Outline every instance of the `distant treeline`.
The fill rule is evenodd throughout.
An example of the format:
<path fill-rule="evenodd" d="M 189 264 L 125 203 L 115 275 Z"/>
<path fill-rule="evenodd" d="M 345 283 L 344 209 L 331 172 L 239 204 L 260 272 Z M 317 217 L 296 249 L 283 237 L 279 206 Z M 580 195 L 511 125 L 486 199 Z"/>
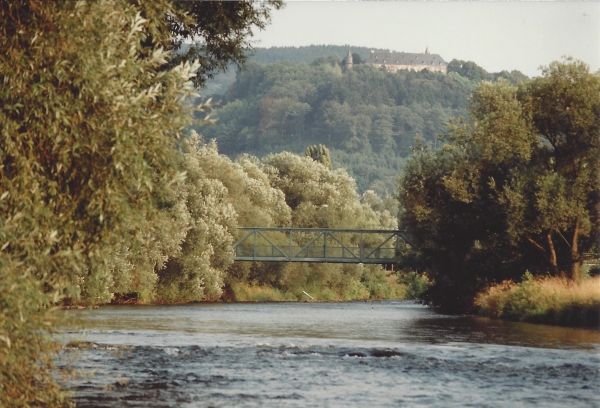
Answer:
<path fill-rule="evenodd" d="M 232 157 L 245 153 L 261 156 L 274 152 L 284 151 L 301 152 L 310 144 L 322 143 L 331 149 L 334 167 L 343 167 L 355 178 L 360 191 L 371 189 L 381 195 L 392 194 L 396 188 L 396 178 L 417 136 L 434 145 L 438 144 L 438 135 L 445 133 L 447 120 L 466 115 L 469 95 L 479 81 L 503 78 L 515 83 L 527 78 L 519 72 L 490 74 L 472 62 L 451 61 L 449 74 L 404 71 L 388 73 L 367 65 L 358 64 L 345 73 L 337 53 L 327 57 L 319 56 L 309 64 L 283 61 L 265 65 L 250 61 L 237 73 L 236 80 L 216 103 L 218 107 L 213 114 L 218 120 L 215 126 L 205 126 L 198 130 L 208 139 L 216 138 L 222 152 Z M 318 55 L 328 51 L 347 52 L 347 47 L 314 46 L 298 49 L 290 47 L 258 51 L 256 55 L 267 61 L 297 52 L 303 55 Z M 369 49 L 355 49 L 368 55 Z"/>
<path fill-rule="evenodd" d="M 368 58 L 371 50 L 381 50 L 377 48 L 373 48 L 344 45 L 312 45 L 296 47 L 284 47 L 256 48 L 248 56 L 248 60 L 260 63 L 265 65 L 281 61 L 287 61 L 294 64 L 310 63 L 319 58 L 325 58 L 336 55 L 341 61 L 346 57 L 349 48 L 353 56 L 353 63 L 360 63 Z M 472 61 L 451 60 L 447 72 L 455 72 L 471 80 L 487 80 L 492 81 L 501 76 L 512 81 L 528 78 L 519 71 L 503 71 L 499 73 L 489 73 Z M 207 81 L 203 93 L 207 96 L 224 94 L 229 86 L 235 81 L 238 68 L 235 64 L 230 64 L 226 71 L 213 72 L 213 77 Z M 186 50 L 186 44 L 181 49 Z M 399 50 L 408 52 L 408 50 Z"/>
<path fill-rule="evenodd" d="M 310 62 L 320 57 L 328 57 L 332 55 L 336 55 L 342 59 L 346 56 L 349 48 L 352 54 L 357 54 L 363 60 L 369 56 L 371 50 L 380 50 L 376 48 L 360 47 L 345 45 L 309 45 L 311 46 L 289 47 L 256 48 L 254 55 L 249 59 L 262 64 L 269 64 L 280 61 L 288 61 L 295 64 Z"/>
<path fill-rule="evenodd" d="M 248 56 L 248 60 L 256 62 L 265 65 L 281 61 L 287 61 L 296 64 L 305 63 L 309 63 L 320 57 L 327 57 L 335 55 L 341 60 L 346 56 L 349 46 L 329 45 L 309 45 L 311 46 L 291 47 L 286 47 L 256 48 Z M 235 81 L 238 68 L 235 64 L 230 64 L 227 70 L 215 73 L 213 78 L 208 80 L 205 88 L 202 93 L 207 96 L 224 94 L 229 86 Z M 374 48 L 358 47 L 350 46 L 351 51 L 356 58 L 357 55 L 361 61 L 368 57 L 371 50 L 377 50 Z"/>

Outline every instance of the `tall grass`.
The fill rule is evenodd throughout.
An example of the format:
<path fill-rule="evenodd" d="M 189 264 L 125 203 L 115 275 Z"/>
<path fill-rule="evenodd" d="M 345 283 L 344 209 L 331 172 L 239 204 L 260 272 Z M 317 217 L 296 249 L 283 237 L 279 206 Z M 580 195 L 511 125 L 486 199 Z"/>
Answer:
<path fill-rule="evenodd" d="M 576 283 L 564 278 L 553 277 L 535 278 L 526 273 L 522 282 L 518 283 L 507 281 L 492 286 L 477 295 L 474 302 L 480 314 L 488 317 L 519 321 L 555 324 L 569 326 L 598 326 L 600 322 L 600 277 L 587 277 Z"/>
<path fill-rule="evenodd" d="M 241 283 L 236 283 L 231 286 L 231 290 L 235 301 L 257 302 L 274 301 L 293 301 L 297 300 L 293 293 L 285 292 L 269 286 L 259 286 Z"/>
<path fill-rule="evenodd" d="M 276 301 L 300 301 L 304 300 L 315 301 L 342 301 L 365 300 L 406 299 L 407 284 L 399 283 L 395 275 L 385 276 L 385 280 L 362 281 L 352 278 L 347 279 L 342 287 L 335 286 L 331 287 L 317 281 L 308 282 L 303 286 L 296 285 L 278 288 L 267 284 L 259 285 L 246 282 L 235 282 L 230 285 L 231 300 L 253 302 Z M 305 295 L 303 291 L 309 293 L 312 299 Z"/>

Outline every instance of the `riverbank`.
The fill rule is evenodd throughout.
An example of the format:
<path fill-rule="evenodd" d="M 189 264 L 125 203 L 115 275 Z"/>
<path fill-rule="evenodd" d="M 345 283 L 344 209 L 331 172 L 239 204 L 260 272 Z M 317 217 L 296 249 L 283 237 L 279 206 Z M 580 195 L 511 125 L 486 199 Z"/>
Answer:
<path fill-rule="evenodd" d="M 427 276 L 413 271 L 406 272 L 402 271 L 392 272 L 381 270 L 375 274 L 365 275 L 361 278 L 357 277 L 350 277 L 338 281 L 336 285 L 324 277 L 309 280 L 303 284 L 284 284 L 277 287 L 266 284 L 261 285 L 246 281 L 232 282 L 225 287 L 222 300 L 232 302 L 307 301 L 352 301 L 375 300 L 406 300 L 417 299 L 432 284 Z"/>
<path fill-rule="evenodd" d="M 508 281 L 490 287 L 475 298 L 475 305 L 480 315 L 504 320 L 551 324 L 564 326 L 599 327 L 600 323 L 600 277 L 587 277 L 578 282 L 572 282 L 564 278 L 551 277 L 543 278 L 535 278 L 527 274 L 521 284 Z"/>
<path fill-rule="evenodd" d="M 227 301 L 243 302 L 296 301 L 343 301 L 408 299 L 409 287 L 403 283 L 399 283 L 396 275 L 387 275 L 384 282 L 362 282 L 356 279 L 350 279 L 347 284 L 340 288 L 317 284 L 310 285 L 300 288 L 295 287 L 289 288 L 279 288 L 268 285 L 256 285 L 245 282 L 237 282 L 230 285 L 225 289 L 223 299 Z"/>

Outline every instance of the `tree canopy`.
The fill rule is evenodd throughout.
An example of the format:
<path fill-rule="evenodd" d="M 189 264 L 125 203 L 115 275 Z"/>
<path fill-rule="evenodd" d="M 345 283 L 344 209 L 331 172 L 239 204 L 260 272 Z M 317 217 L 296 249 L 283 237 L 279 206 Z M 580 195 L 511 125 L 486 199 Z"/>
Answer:
<path fill-rule="evenodd" d="M 567 274 L 574 280 L 579 279 L 581 263 L 585 253 L 598 251 L 599 223 L 600 76 L 582 62 L 567 59 L 544 68 L 542 76 L 514 87 L 504 79 L 493 84 L 485 81 L 475 89 L 470 107 L 470 122 L 458 121 L 451 123 L 444 147 L 435 150 L 419 145 L 406 165 L 400 184 L 401 228 L 409 230 L 417 247 L 407 262 L 426 269 L 433 275 L 436 283 L 429 293 L 429 299 L 441 306 L 455 310 L 467 307 L 473 295 L 490 283 L 519 278 L 527 270 L 535 274 Z"/>
<path fill-rule="evenodd" d="M 358 64 L 346 72 L 342 72 L 339 55 L 335 54 L 329 58 L 320 57 L 307 64 L 282 61 L 264 65 L 251 61 L 238 73 L 236 81 L 230 86 L 213 114 L 218 119 L 216 125 L 196 129 L 207 137 L 217 139 L 222 152 L 232 157 L 245 152 L 259 156 L 282 151 L 301 153 L 307 145 L 323 144 L 330 150 L 333 167 L 344 167 L 356 181 L 361 192 L 371 189 L 381 195 L 392 194 L 396 187 L 396 177 L 417 136 L 422 136 L 428 143 L 439 144 L 437 136 L 445 132 L 445 122 L 452 118 L 466 115 L 469 95 L 480 78 L 470 79 L 453 72 L 448 75 L 439 73 L 402 71 L 389 73 L 364 64 Z"/>
<path fill-rule="evenodd" d="M 283 5 L 283 0 L 270 0 L 258 2 L 232 1 L 209 1 L 203 0 L 197 1 L 175 0 L 172 4 L 172 12 L 167 15 L 167 28 L 170 35 L 170 47 L 175 53 L 169 66 L 175 66 L 183 60 L 192 61 L 198 59 L 200 65 L 194 78 L 195 85 L 200 87 L 219 70 L 223 71 L 232 64 L 238 67 L 245 63 L 252 49 L 251 39 L 255 29 L 263 30 L 270 21 L 272 10 L 280 9 Z"/>
<path fill-rule="evenodd" d="M 147 300 L 157 296 L 158 273 L 175 257 L 185 265 L 190 264 L 188 246 L 201 245 L 188 234 L 220 224 L 232 227 L 231 214 L 206 211 L 207 202 L 218 200 L 222 192 L 208 181 L 198 181 L 192 159 L 181 154 L 177 144 L 192 122 L 194 106 L 189 101 L 199 98 L 194 86 L 205 82 L 208 72 L 231 61 L 242 62 L 253 27 L 264 28 L 272 8 L 277 9 L 282 3 L 276 0 L 264 3 L 136 1 L 44 2 L 22 0 L 0 2 L 0 144 L 0 302 L 0 406 L 60 406 L 69 404 L 50 373 L 52 342 L 45 334 L 54 318 L 51 307 L 62 300 L 92 304 L 110 301 L 115 293 L 135 292 Z M 222 283 L 216 278 L 228 262 L 206 251 L 199 255 L 208 265 L 187 280 L 201 282 L 195 293 L 206 293 Z M 171 52 L 182 40 L 192 37 L 198 40 L 201 60 L 192 62 L 193 52 L 181 59 Z M 228 241 L 212 235 L 200 243 L 206 248 L 230 245 Z M 164 288 L 162 275 L 158 288 Z"/>

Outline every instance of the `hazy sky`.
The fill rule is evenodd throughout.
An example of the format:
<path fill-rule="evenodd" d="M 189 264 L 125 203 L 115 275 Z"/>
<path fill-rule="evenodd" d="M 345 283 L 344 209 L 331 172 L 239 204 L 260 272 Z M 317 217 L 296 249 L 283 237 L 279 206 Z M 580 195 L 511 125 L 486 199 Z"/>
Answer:
<path fill-rule="evenodd" d="M 428 45 L 430 52 L 439 54 L 449 63 L 453 58 L 473 61 L 490 72 L 518 69 L 530 77 L 540 75 L 539 67 L 567 55 L 584 61 L 595 71 L 600 70 L 600 2 L 443 2 L 439 1 L 425 2 L 392 1 L 384 2 L 306 1 L 291 1 L 283 9 L 272 13 L 272 23 L 265 31 L 256 33 L 255 39 L 261 40 L 254 45 L 262 47 L 281 46 L 296 46 L 316 44 L 354 45 L 408 52 L 423 52 Z"/>

